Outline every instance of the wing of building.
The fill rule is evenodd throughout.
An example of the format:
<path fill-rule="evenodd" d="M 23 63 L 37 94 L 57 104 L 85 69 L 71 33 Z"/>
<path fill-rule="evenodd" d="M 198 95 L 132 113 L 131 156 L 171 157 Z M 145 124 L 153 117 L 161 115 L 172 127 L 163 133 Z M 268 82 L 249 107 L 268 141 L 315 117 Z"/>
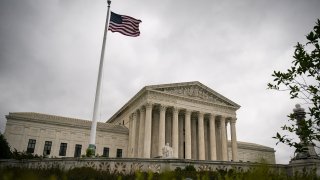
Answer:
<path fill-rule="evenodd" d="M 191 82 L 145 86 L 105 123 L 97 123 L 96 152 L 100 155 L 111 157 L 157 158 L 162 156 L 162 149 L 167 142 L 173 149 L 173 158 L 202 160 L 243 161 L 258 161 L 262 157 L 271 163 L 275 163 L 274 149 L 251 143 L 237 142 L 236 129 L 237 120 L 236 112 L 241 106 L 197 81 Z M 31 153 L 56 157 L 77 157 L 84 154 L 88 144 L 91 122 L 89 121 L 51 115 L 26 112 L 28 113 L 10 113 L 6 116 L 7 120 L 5 135 L 12 148 L 16 148 L 19 151 L 27 151 Z"/>

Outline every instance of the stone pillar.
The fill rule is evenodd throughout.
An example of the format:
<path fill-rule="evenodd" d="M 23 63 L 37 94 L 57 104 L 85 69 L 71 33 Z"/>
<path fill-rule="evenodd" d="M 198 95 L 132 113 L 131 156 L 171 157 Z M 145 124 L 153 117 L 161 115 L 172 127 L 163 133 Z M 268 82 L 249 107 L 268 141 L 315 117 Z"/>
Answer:
<path fill-rule="evenodd" d="M 139 135 L 140 119 L 141 119 L 140 116 L 140 112 L 139 114 L 138 110 L 136 110 L 137 118 L 136 116 L 135 131 L 135 142 L 133 142 L 134 144 L 133 149 L 134 147 L 134 152 L 133 157 L 137 157 L 135 158 L 139 157 L 138 153 L 139 145 Z"/>
<path fill-rule="evenodd" d="M 211 160 L 217 160 L 217 156 L 216 143 L 216 138 L 215 125 L 216 127 L 215 122 L 215 116 L 214 114 L 210 114 L 209 124 L 210 128 L 210 156 Z"/>
<path fill-rule="evenodd" d="M 186 110 L 185 115 L 185 159 L 191 159 L 191 112 L 190 110 Z"/>
<path fill-rule="evenodd" d="M 184 117 L 182 116 L 178 116 L 178 148 L 179 146 L 178 153 L 178 158 L 180 159 L 184 159 L 184 130 L 183 132 L 184 128 Z"/>
<path fill-rule="evenodd" d="M 45 142 L 46 139 L 43 138 L 46 131 L 45 129 L 40 128 L 39 133 L 40 135 L 38 140 L 37 138 L 36 146 L 38 143 L 38 148 L 35 149 L 35 153 L 33 154 L 44 155 L 44 151 L 42 150 L 44 150 L 44 146 Z M 74 134 L 70 134 L 73 136 L 74 136 Z"/>
<path fill-rule="evenodd" d="M 226 118 L 222 116 L 221 117 L 220 125 L 221 127 L 221 147 L 222 161 L 226 161 L 228 160 L 227 157 L 228 159 L 227 150 L 227 141 L 226 126 Z"/>
<path fill-rule="evenodd" d="M 198 143 L 197 136 L 198 138 L 197 131 L 197 123 L 196 118 L 192 117 L 192 114 L 191 117 L 191 158 L 195 160 L 199 159 L 198 158 Z"/>
<path fill-rule="evenodd" d="M 151 152 L 151 146 L 152 124 L 152 103 L 147 103 L 146 106 L 145 126 L 144 149 L 143 157 L 146 158 L 150 158 Z"/>
<path fill-rule="evenodd" d="M 132 116 L 132 124 L 131 128 L 132 128 L 131 132 L 132 134 L 130 135 L 129 133 L 129 136 L 132 136 L 131 139 L 131 147 L 130 154 L 131 152 L 131 157 L 134 157 L 136 149 L 136 143 L 135 145 L 137 135 L 136 134 L 136 130 L 137 116 L 137 112 L 135 111 Z"/>
<path fill-rule="evenodd" d="M 161 105 L 160 108 L 160 112 L 159 129 L 159 140 L 158 155 L 161 156 L 162 156 L 162 149 L 165 145 L 165 124 L 166 108 L 168 107 Z"/>
<path fill-rule="evenodd" d="M 210 132 L 209 134 L 210 130 L 209 119 L 204 118 L 204 136 L 205 144 L 204 142 L 205 146 L 205 160 L 210 160 L 210 154 L 211 156 L 210 149 Z"/>
<path fill-rule="evenodd" d="M 216 152 L 217 160 L 221 160 L 222 159 L 221 156 L 221 133 L 220 133 L 221 131 L 220 120 L 218 121 L 216 121 L 216 130 L 215 128 L 216 132 L 215 134 L 216 136 Z"/>
<path fill-rule="evenodd" d="M 230 124 L 231 137 L 232 153 L 232 160 L 234 161 L 238 161 L 238 157 L 237 144 L 236 132 L 236 128 L 235 123 L 236 125 L 236 119 L 231 119 Z"/>
<path fill-rule="evenodd" d="M 179 131 L 178 126 L 178 119 L 179 109 L 175 107 L 173 109 L 173 114 L 172 131 L 172 140 L 173 156 L 174 158 L 178 158 L 178 151 L 179 153 L 178 144 L 178 129 Z"/>
<path fill-rule="evenodd" d="M 133 115 L 132 113 L 129 117 L 129 135 L 127 153 L 128 151 L 128 157 L 133 157 L 133 150 L 132 145 L 133 147 L 132 138 L 132 123 Z"/>
<path fill-rule="evenodd" d="M 204 142 L 205 144 L 204 133 L 204 114 L 201 112 L 199 112 L 198 115 L 198 134 L 199 134 L 198 136 L 199 140 L 198 138 L 199 144 L 199 150 L 198 154 L 199 156 L 199 160 L 205 160 L 205 146 Z"/>
<path fill-rule="evenodd" d="M 138 148 L 138 157 L 143 157 L 144 145 L 144 141 L 145 133 L 144 135 L 145 127 L 145 115 L 146 111 L 144 107 L 141 107 L 140 110 L 140 116 L 139 131 Z"/>

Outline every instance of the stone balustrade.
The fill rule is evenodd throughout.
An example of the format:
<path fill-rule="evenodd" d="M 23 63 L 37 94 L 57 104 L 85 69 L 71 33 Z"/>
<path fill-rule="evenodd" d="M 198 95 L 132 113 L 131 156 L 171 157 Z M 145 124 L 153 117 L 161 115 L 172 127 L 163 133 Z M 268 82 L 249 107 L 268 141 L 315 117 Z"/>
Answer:
<path fill-rule="evenodd" d="M 183 169 L 186 165 L 193 165 L 197 171 L 206 171 L 227 170 L 231 169 L 247 171 L 251 168 L 255 167 L 258 163 L 248 163 L 224 161 L 205 161 L 182 159 L 170 159 L 152 158 L 154 159 L 146 158 L 88 158 L 49 158 L 47 159 L 11 160 L 0 160 L 0 168 L 11 167 L 15 167 L 36 169 L 40 168 L 42 169 L 59 168 L 65 170 L 69 170 L 75 168 L 85 167 L 89 167 L 97 170 L 106 171 L 113 173 L 119 173 L 126 174 L 135 173 L 135 171 L 160 173 L 166 171 L 172 171 L 179 167 L 179 168 Z M 287 172 L 288 165 L 274 165 L 269 164 L 268 166 L 273 169 L 279 172 Z"/>

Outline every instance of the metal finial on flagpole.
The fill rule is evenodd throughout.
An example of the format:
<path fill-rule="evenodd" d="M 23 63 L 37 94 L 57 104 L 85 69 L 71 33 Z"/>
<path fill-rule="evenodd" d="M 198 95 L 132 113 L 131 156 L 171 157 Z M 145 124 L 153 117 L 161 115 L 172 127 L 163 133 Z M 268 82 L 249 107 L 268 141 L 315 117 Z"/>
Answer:
<path fill-rule="evenodd" d="M 95 155 L 96 145 L 95 147 L 96 135 L 97 121 L 100 97 L 101 89 L 101 81 L 103 68 L 103 64 L 105 49 L 107 34 L 109 20 L 110 8 L 111 0 L 108 0 L 107 3 L 108 3 L 108 7 L 106 21 L 105 25 L 103 41 L 100 59 L 99 70 L 95 97 L 93 114 L 92 121 L 90 136 L 90 138 L 88 150 L 92 151 L 89 153 L 91 156 Z"/>

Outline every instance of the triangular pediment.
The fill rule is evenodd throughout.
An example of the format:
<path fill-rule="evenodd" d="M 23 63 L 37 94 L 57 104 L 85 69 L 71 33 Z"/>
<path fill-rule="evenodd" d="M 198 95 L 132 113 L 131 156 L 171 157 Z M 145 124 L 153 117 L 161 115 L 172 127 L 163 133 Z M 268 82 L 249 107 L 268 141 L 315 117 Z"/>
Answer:
<path fill-rule="evenodd" d="M 180 83 L 179 83 L 148 86 L 148 89 L 151 90 L 165 93 L 174 95 L 181 96 L 194 99 L 211 102 L 215 104 L 218 104 L 227 106 L 231 106 L 239 108 L 240 106 L 218 93 L 197 81 L 192 82 Z"/>

